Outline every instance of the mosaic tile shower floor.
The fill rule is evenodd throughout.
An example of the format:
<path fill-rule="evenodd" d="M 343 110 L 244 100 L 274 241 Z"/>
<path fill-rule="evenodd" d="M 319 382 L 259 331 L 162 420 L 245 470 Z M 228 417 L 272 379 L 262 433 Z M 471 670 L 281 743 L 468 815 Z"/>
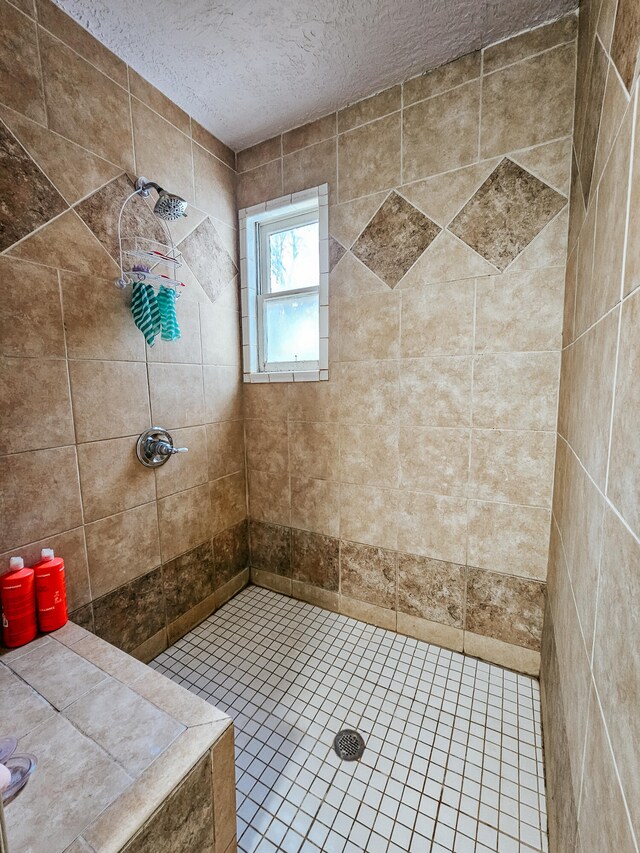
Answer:
<path fill-rule="evenodd" d="M 227 711 L 235 719 L 238 846 L 243 853 L 367 851 L 373 853 L 529 853 L 547 850 L 545 801 L 538 683 L 533 679 L 251 585 L 156 659 L 151 665 L 181 685 Z M 333 751 L 333 737 L 343 728 L 356 728 L 366 739 L 365 753 L 359 762 L 342 762 Z"/>

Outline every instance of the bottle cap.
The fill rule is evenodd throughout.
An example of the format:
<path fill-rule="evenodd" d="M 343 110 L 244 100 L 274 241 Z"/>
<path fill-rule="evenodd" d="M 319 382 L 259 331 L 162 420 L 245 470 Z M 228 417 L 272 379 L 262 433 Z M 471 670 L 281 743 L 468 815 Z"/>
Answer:
<path fill-rule="evenodd" d="M 50 560 L 54 558 L 54 549 L 48 548 L 42 548 L 41 551 L 41 560 Z"/>
<path fill-rule="evenodd" d="M 11 570 L 14 571 L 19 570 L 24 568 L 24 559 L 18 556 L 10 557 L 10 561 L 9 565 Z"/>

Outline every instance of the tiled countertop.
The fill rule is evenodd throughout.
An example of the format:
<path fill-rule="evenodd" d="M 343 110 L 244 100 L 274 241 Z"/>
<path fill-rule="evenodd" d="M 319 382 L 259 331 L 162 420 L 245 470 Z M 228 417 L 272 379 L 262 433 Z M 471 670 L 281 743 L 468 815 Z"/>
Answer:
<path fill-rule="evenodd" d="M 232 725 L 231 718 L 140 662 L 70 622 L 62 629 L 19 649 L 4 652 L 0 657 L 0 735 L 13 735 L 19 739 L 18 752 L 30 752 L 38 758 L 38 768 L 19 796 L 5 810 L 10 853 L 79 853 L 85 851 L 112 853 L 121 850 L 151 817 L 197 763 Z"/>

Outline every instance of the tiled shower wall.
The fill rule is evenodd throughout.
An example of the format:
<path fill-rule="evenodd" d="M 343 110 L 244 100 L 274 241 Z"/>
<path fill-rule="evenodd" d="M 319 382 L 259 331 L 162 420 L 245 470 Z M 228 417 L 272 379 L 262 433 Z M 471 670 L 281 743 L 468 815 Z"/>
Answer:
<path fill-rule="evenodd" d="M 549 572 L 549 593 L 542 654 L 543 717 L 546 742 L 548 803 L 551 847 L 559 853 L 594 853 L 605 850 L 636 852 L 640 841 L 640 719 L 637 708 L 640 691 L 640 443 L 638 427 L 640 418 L 640 129 L 638 122 L 640 4 L 635 0 L 589 0 L 581 5 L 571 201 L 557 455 Z"/>
<path fill-rule="evenodd" d="M 252 569 L 255 581 L 366 620 L 525 671 L 537 673 L 545 596 L 560 361 L 574 91 L 577 18 L 572 16 L 468 56 L 237 154 L 239 207 L 244 207 L 327 181 L 330 189 L 330 379 L 326 382 L 247 384 L 244 391 Z"/>
<path fill-rule="evenodd" d="M 22 554 L 30 564 L 43 546 L 52 546 L 66 559 L 69 601 L 74 618 L 123 648 L 149 658 L 207 614 L 247 579 L 247 534 L 239 353 L 235 180 L 235 155 L 47 0 L 0 0 L 0 199 L 0 279 L 2 290 L 0 396 L 2 403 L 0 570 L 7 567 L 10 554 Z M 172 230 L 187 263 L 180 272 L 187 285 L 177 307 L 182 340 L 147 348 L 126 307 L 130 296 L 114 287 L 117 270 L 116 217 L 132 186 L 128 175 L 143 174 L 189 200 L 189 215 Z M 156 471 L 143 468 L 135 457 L 135 438 L 153 423 L 170 429 L 176 443 L 190 449 Z M 163 238 L 147 203 L 136 197 L 129 204 L 123 222 L 124 233 Z"/>

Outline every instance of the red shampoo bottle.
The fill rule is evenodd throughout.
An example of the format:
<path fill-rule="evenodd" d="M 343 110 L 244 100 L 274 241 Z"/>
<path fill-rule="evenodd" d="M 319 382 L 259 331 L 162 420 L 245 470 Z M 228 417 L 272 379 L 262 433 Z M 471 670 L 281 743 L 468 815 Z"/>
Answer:
<path fill-rule="evenodd" d="M 41 561 L 34 565 L 38 626 L 43 633 L 55 631 L 65 625 L 68 620 L 64 561 L 61 557 L 55 557 L 53 549 L 41 549 Z"/>
<path fill-rule="evenodd" d="M 21 557 L 12 557 L 10 561 L 10 571 L 0 577 L 0 594 L 2 602 L 2 620 L 4 644 L 11 648 L 17 647 L 27 644 L 37 636 L 37 629 L 34 582 L 34 571 L 30 568 L 25 568 Z"/>

